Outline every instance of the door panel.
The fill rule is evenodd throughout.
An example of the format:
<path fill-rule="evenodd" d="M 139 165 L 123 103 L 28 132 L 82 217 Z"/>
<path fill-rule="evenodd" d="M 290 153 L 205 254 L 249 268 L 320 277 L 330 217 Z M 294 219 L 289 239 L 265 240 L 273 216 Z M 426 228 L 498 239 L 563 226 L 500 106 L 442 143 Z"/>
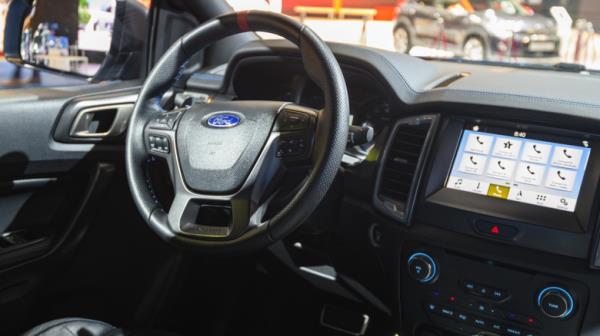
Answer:
<path fill-rule="evenodd" d="M 138 82 L 121 82 L 108 84 L 89 84 L 76 87 L 10 90 L 0 91 L 0 314 L 3 323 L 2 334 L 12 335 L 8 331 L 21 332 L 36 305 L 33 299 L 44 286 L 44 278 L 49 270 L 67 266 L 69 259 L 77 249 L 89 226 L 102 206 L 108 189 L 119 165 L 122 170 L 124 132 L 108 137 L 67 137 L 61 137 L 63 129 L 70 130 L 81 109 L 73 109 L 73 106 L 83 106 L 100 108 L 115 103 L 133 105 L 138 87 Z M 126 128 L 127 115 L 115 118 L 123 132 Z M 3 318 L 9 316 L 15 317 L 7 321 Z"/>

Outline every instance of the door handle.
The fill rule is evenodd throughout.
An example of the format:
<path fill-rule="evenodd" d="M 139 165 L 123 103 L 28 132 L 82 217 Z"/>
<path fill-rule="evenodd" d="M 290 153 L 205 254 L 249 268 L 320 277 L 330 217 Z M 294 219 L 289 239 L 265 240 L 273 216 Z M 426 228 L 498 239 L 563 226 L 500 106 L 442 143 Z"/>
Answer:
<path fill-rule="evenodd" d="M 127 127 L 127 123 L 133 110 L 133 103 L 124 103 L 118 104 L 88 107 L 78 111 L 68 135 L 75 138 L 102 138 L 115 137 L 124 133 Z"/>

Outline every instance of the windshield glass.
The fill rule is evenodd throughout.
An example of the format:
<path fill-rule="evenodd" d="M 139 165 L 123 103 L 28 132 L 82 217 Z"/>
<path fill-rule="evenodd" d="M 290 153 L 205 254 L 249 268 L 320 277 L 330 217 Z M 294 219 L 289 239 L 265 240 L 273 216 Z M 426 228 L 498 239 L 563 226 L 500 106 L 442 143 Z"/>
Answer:
<path fill-rule="evenodd" d="M 594 28 L 600 27 L 600 1 L 593 0 L 227 0 L 235 10 L 254 9 L 268 10 L 285 14 L 305 23 L 327 41 L 353 44 L 383 49 L 425 58 L 434 58 L 466 60 L 484 63 L 504 63 L 517 66 L 541 66 L 550 68 L 560 63 L 571 63 L 581 65 L 590 70 L 600 70 L 600 40 Z M 580 67 L 569 67 L 569 69 L 583 69 Z"/>

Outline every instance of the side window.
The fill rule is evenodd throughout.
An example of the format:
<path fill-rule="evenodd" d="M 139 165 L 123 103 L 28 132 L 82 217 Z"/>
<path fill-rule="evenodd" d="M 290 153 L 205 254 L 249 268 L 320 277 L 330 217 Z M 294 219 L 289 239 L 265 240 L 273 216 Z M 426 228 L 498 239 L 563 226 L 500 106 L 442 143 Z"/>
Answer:
<path fill-rule="evenodd" d="M 34 0 L 31 12 L 24 20 L 21 38 L 21 59 L 26 63 L 41 67 L 91 78 L 110 79 L 127 79 L 139 76 L 139 70 L 143 61 L 142 57 L 147 37 L 147 18 L 151 0 L 128 0 L 124 1 L 110 0 Z"/>

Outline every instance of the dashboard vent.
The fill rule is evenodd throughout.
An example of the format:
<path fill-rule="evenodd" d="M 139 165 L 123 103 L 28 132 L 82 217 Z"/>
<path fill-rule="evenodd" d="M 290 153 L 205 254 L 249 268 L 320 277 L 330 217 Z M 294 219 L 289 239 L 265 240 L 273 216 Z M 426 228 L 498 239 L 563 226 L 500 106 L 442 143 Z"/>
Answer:
<path fill-rule="evenodd" d="M 380 171 L 376 203 L 379 203 L 380 208 L 394 217 L 401 220 L 406 221 L 408 217 L 408 213 L 413 204 L 413 196 L 418 180 L 421 158 L 427 143 L 429 132 L 433 121 L 432 117 L 421 117 L 416 119 L 404 120 L 398 123 L 387 146 L 383 164 Z"/>

